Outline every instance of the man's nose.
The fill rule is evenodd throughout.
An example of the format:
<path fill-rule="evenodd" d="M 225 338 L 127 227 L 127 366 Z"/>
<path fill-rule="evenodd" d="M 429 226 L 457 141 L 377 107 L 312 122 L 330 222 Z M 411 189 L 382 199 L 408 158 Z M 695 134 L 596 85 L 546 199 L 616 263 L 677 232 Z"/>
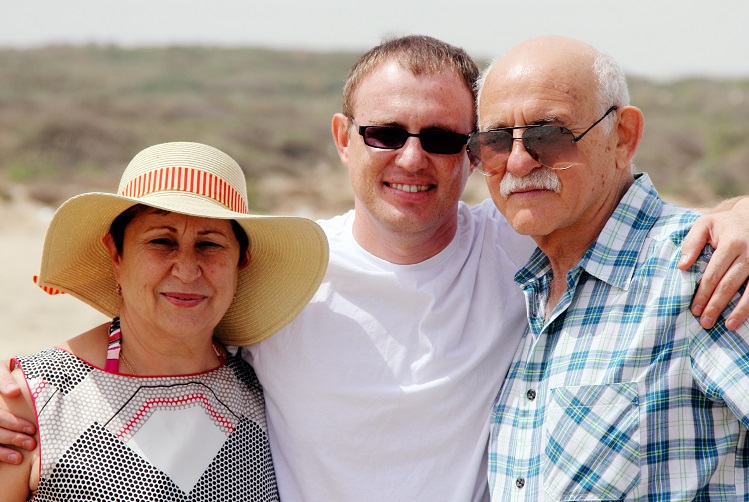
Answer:
<path fill-rule="evenodd" d="M 507 171 L 516 176 L 521 177 L 526 175 L 541 165 L 527 150 L 522 140 L 522 137 L 514 137 L 513 140 L 511 150 L 507 162 Z"/>
<path fill-rule="evenodd" d="M 424 150 L 418 137 L 411 136 L 407 138 L 405 144 L 398 150 L 398 154 L 396 164 L 404 170 L 414 172 L 423 169 L 426 165 L 428 153 Z"/>

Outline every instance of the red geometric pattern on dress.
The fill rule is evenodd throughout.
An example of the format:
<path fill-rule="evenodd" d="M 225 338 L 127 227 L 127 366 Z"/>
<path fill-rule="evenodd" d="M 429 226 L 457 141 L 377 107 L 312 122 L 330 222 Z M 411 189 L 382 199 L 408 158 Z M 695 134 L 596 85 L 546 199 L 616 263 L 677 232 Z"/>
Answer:
<path fill-rule="evenodd" d="M 150 399 L 145 402 L 133 417 L 127 423 L 123 429 L 117 433 L 117 437 L 122 437 L 129 433 L 144 417 L 148 415 L 152 407 L 157 407 L 163 405 L 175 405 L 188 404 L 197 401 L 201 401 L 204 405 L 207 412 L 229 432 L 233 432 L 235 428 L 229 420 L 217 413 L 204 394 L 192 394 L 176 398 L 164 398 Z"/>
<path fill-rule="evenodd" d="M 47 386 L 49 383 L 46 381 L 41 381 L 33 390 L 31 394 L 34 401 L 35 401 L 42 392 Z"/>
<path fill-rule="evenodd" d="M 225 181 L 214 174 L 193 168 L 173 166 L 175 167 L 165 167 L 144 173 L 130 181 L 118 194 L 127 197 L 139 198 L 151 193 L 163 191 L 183 191 L 211 198 L 234 212 L 248 214 L 248 209 L 240 193 Z"/>

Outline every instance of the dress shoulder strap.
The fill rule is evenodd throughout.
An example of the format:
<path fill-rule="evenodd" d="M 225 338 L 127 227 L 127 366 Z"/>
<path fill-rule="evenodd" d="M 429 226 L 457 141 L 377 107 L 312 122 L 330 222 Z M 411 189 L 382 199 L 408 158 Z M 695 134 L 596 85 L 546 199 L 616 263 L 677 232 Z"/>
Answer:
<path fill-rule="evenodd" d="M 121 333 L 119 317 L 115 317 L 110 324 L 109 333 L 109 339 L 105 369 L 108 373 L 118 373 L 119 367 L 119 361 L 121 346 Z"/>

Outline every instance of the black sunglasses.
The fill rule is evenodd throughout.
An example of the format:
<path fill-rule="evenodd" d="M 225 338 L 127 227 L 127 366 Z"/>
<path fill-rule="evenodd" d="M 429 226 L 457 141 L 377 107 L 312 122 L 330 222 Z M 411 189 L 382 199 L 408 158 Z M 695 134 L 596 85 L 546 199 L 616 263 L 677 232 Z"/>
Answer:
<path fill-rule="evenodd" d="M 426 152 L 436 154 L 455 154 L 460 153 L 468 140 L 468 135 L 458 133 L 438 128 L 424 129 L 418 133 L 414 134 L 399 126 L 378 126 L 374 125 L 364 126 L 357 125 L 353 118 L 350 118 L 366 145 L 375 148 L 392 150 L 402 148 L 410 136 L 419 138 L 422 149 Z"/>
<path fill-rule="evenodd" d="M 562 170 L 571 167 L 576 159 L 577 151 L 576 143 L 607 116 L 619 107 L 611 106 L 604 115 L 579 135 L 575 136 L 569 129 L 559 126 L 541 124 L 493 129 L 483 132 L 475 132 L 469 136 L 467 147 L 471 160 L 478 170 L 486 176 L 492 176 L 505 170 L 515 140 L 522 140 L 524 147 L 530 156 L 544 166 L 551 169 Z M 512 132 L 517 129 L 523 129 L 522 138 L 514 138 Z"/>

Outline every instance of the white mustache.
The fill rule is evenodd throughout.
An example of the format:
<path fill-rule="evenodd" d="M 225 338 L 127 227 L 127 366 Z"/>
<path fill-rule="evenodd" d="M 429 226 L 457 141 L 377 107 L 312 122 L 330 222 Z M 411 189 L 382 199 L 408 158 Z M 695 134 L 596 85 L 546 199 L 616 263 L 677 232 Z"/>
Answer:
<path fill-rule="evenodd" d="M 528 189 L 545 189 L 553 191 L 557 193 L 560 191 L 561 185 L 557 174 L 551 170 L 543 168 L 532 170 L 528 175 L 522 177 L 518 177 L 508 172 L 506 172 L 500 184 L 500 195 L 505 198 L 515 192 Z"/>

